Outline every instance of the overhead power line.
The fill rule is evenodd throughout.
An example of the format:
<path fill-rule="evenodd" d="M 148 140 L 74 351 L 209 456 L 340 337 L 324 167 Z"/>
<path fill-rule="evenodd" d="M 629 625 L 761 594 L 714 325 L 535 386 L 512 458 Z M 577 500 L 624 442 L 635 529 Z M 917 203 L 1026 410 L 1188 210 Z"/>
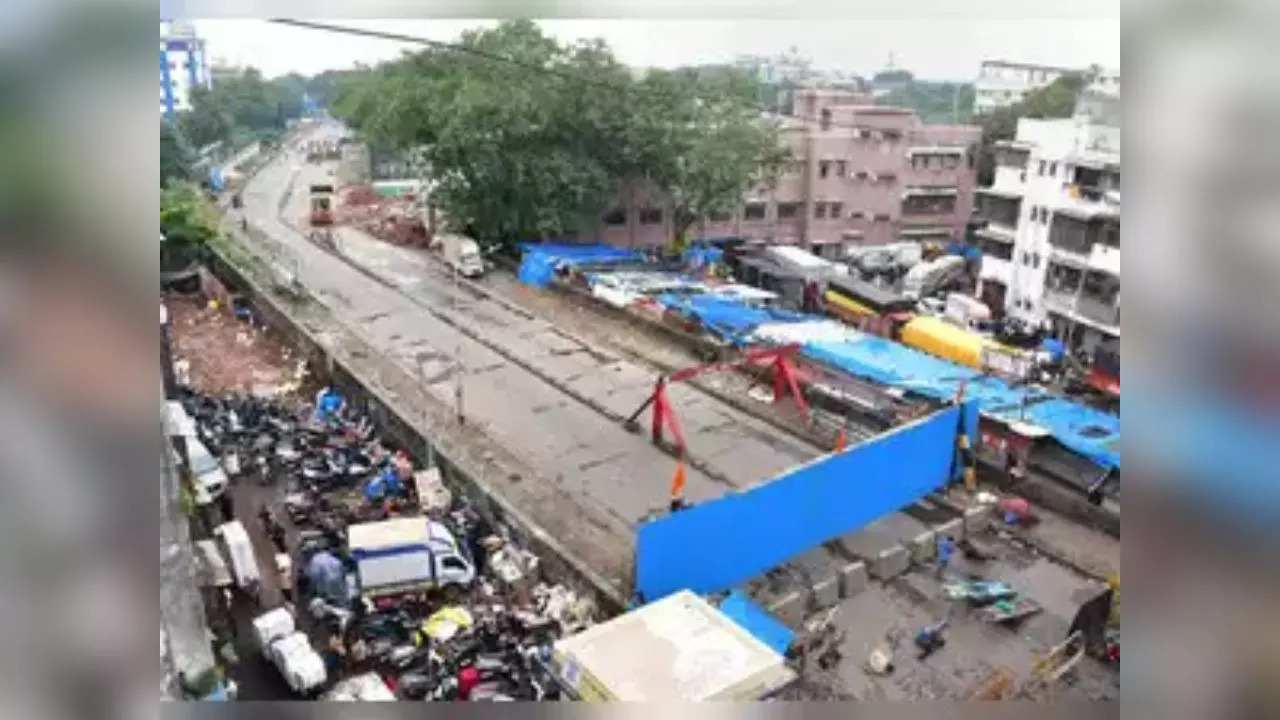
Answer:
<path fill-rule="evenodd" d="M 392 32 L 303 20 L 283 18 L 271 18 L 268 22 L 281 25 L 334 33 L 366 37 L 427 46 L 469 55 L 533 72 L 556 77 L 566 81 L 619 93 L 662 98 L 664 93 L 651 89 L 638 92 L 632 87 L 583 76 L 551 67 L 546 67 L 461 44 Z M 826 128 L 831 129 L 864 130 L 866 126 L 828 122 Z M 811 125 L 821 125 L 821 119 L 791 116 L 780 116 L 785 119 Z M 761 113 L 777 114 L 776 111 L 760 108 Z M 669 99 L 675 95 L 666 94 Z"/>

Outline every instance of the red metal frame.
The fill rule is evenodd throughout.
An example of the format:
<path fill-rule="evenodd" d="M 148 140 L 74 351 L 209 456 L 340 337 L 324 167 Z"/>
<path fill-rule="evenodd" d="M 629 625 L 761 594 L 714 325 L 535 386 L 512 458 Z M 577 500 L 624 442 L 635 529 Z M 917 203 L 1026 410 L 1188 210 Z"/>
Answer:
<path fill-rule="evenodd" d="M 809 407 L 801 391 L 799 378 L 795 367 L 790 360 L 801 348 L 797 343 L 782 346 L 752 350 L 733 360 L 705 364 L 675 371 L 668 376 L 659 377 L 651 394 L 626 421 L 627 427 L 638 427 L 638 417 L 652 405 L 651 437 L 654 444 L 664 445 L 664 426 L 670 430 L 677 453 L 683 457 L 686 446 L 682 432 L 667 393 L 667 387 L 670 383 L 687 381 L 706 373 L 728 370 L 749 364 L 759 364 L 763 361 L 769 361 L 773 372 L 774 403 L 779 402 L 789 393 L 798 409 L 806 418 L 809 414 Z"/>

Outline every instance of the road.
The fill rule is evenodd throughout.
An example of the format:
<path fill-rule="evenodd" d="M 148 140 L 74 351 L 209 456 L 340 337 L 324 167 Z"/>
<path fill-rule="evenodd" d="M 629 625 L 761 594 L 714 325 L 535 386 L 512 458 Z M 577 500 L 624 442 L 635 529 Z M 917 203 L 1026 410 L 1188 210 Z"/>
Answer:
<path fill-rule="evenodd" d="M 303 163 L 298 156 L 282 156 L 255 175 L 243 192 L 246 217 L 263 232 L 303 283 L 341 325 L 425 386 L 440 403 L 454 404 L 455 373 L 462 373 L 466 429 L 530 463 L 551 487 L 523 487 L 521 491 L 572 496 L 575 505 L 555 511 L 542 502 L 531 512 L 546 530 L 559 538 L 567 525 L 585 522 L 608 529 L 630 554 L 636 527 L 643 519 L 664 510 L 675 461 L 641 435 L 629 432 L 618 422 L 644 400 L 656 377 L 656 370 L 583 343 L 516 306 L 493 300 L 463 285 L 455 286 L 434 262 L 346 227 L 335 230 L 339 255 L 313 243 L 300 231 L 307 208 L 307 184 L 328 179 L 325 168 Z M 686 494 L 693 503 L 720 496 L 728 490 L 747 488 L 815 457 L 819 450 L 693 388 L 674 387 L 671 394 L 691 451 Z M 821 549 L 801 559 L 808 573 L 833 574 L 850 559 Z M 568 547 L 590 558 L 592 547 Z M 616 578 L 622 568 L 596 568 Z M 907 523 L 903 533 L 916 532 L 919 524 Z"/>

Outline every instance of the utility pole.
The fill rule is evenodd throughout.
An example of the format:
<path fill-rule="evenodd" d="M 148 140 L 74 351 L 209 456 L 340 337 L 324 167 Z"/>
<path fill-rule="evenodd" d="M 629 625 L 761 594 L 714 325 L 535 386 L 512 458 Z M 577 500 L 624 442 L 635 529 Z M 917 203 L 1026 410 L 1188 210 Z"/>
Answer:
<path fill-rule="evenodd" d="M 455 347 L 454 358 L 455 398 L 457 419 L 460 425 L 465 425 L 463 375 L 465 371 L 462 361 L 462 336 L 459 332 Z M 458 294 L 460 290 L 458 270 L 455 263 L 451 263 L 453 283 L 452 305 L 455 317 L 457 317 L 458 301 Z"/>

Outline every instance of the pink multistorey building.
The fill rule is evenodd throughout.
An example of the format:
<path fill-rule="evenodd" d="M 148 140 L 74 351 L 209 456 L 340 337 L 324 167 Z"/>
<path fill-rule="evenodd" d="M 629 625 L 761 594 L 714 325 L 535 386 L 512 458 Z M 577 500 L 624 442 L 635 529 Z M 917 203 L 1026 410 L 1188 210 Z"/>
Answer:
<path fill-rule="evenodd" d="M 976 126 L 923 124 L 911 109 L 875 106 L 872 96 L 833 90 L 807 90 L 796 93 L 792 115 L 777 117 L 796 162 L 775 183 L 754 188 L 732 214 L 700 220 L 691 230 L 691 237 L 739 237 L 772 243 L 800 245 L 826 257 L 839 257 L 845 247 L 907 241 L 948 241 L 961 238 L 972 211 L 977 147 L 981 130 Z M 671 241 L 674 230 L 670 210 L 661 193 L 639 181 L 624 188 L 618 201 L 583 238 L 620 246 L 659 247 Z"/>

